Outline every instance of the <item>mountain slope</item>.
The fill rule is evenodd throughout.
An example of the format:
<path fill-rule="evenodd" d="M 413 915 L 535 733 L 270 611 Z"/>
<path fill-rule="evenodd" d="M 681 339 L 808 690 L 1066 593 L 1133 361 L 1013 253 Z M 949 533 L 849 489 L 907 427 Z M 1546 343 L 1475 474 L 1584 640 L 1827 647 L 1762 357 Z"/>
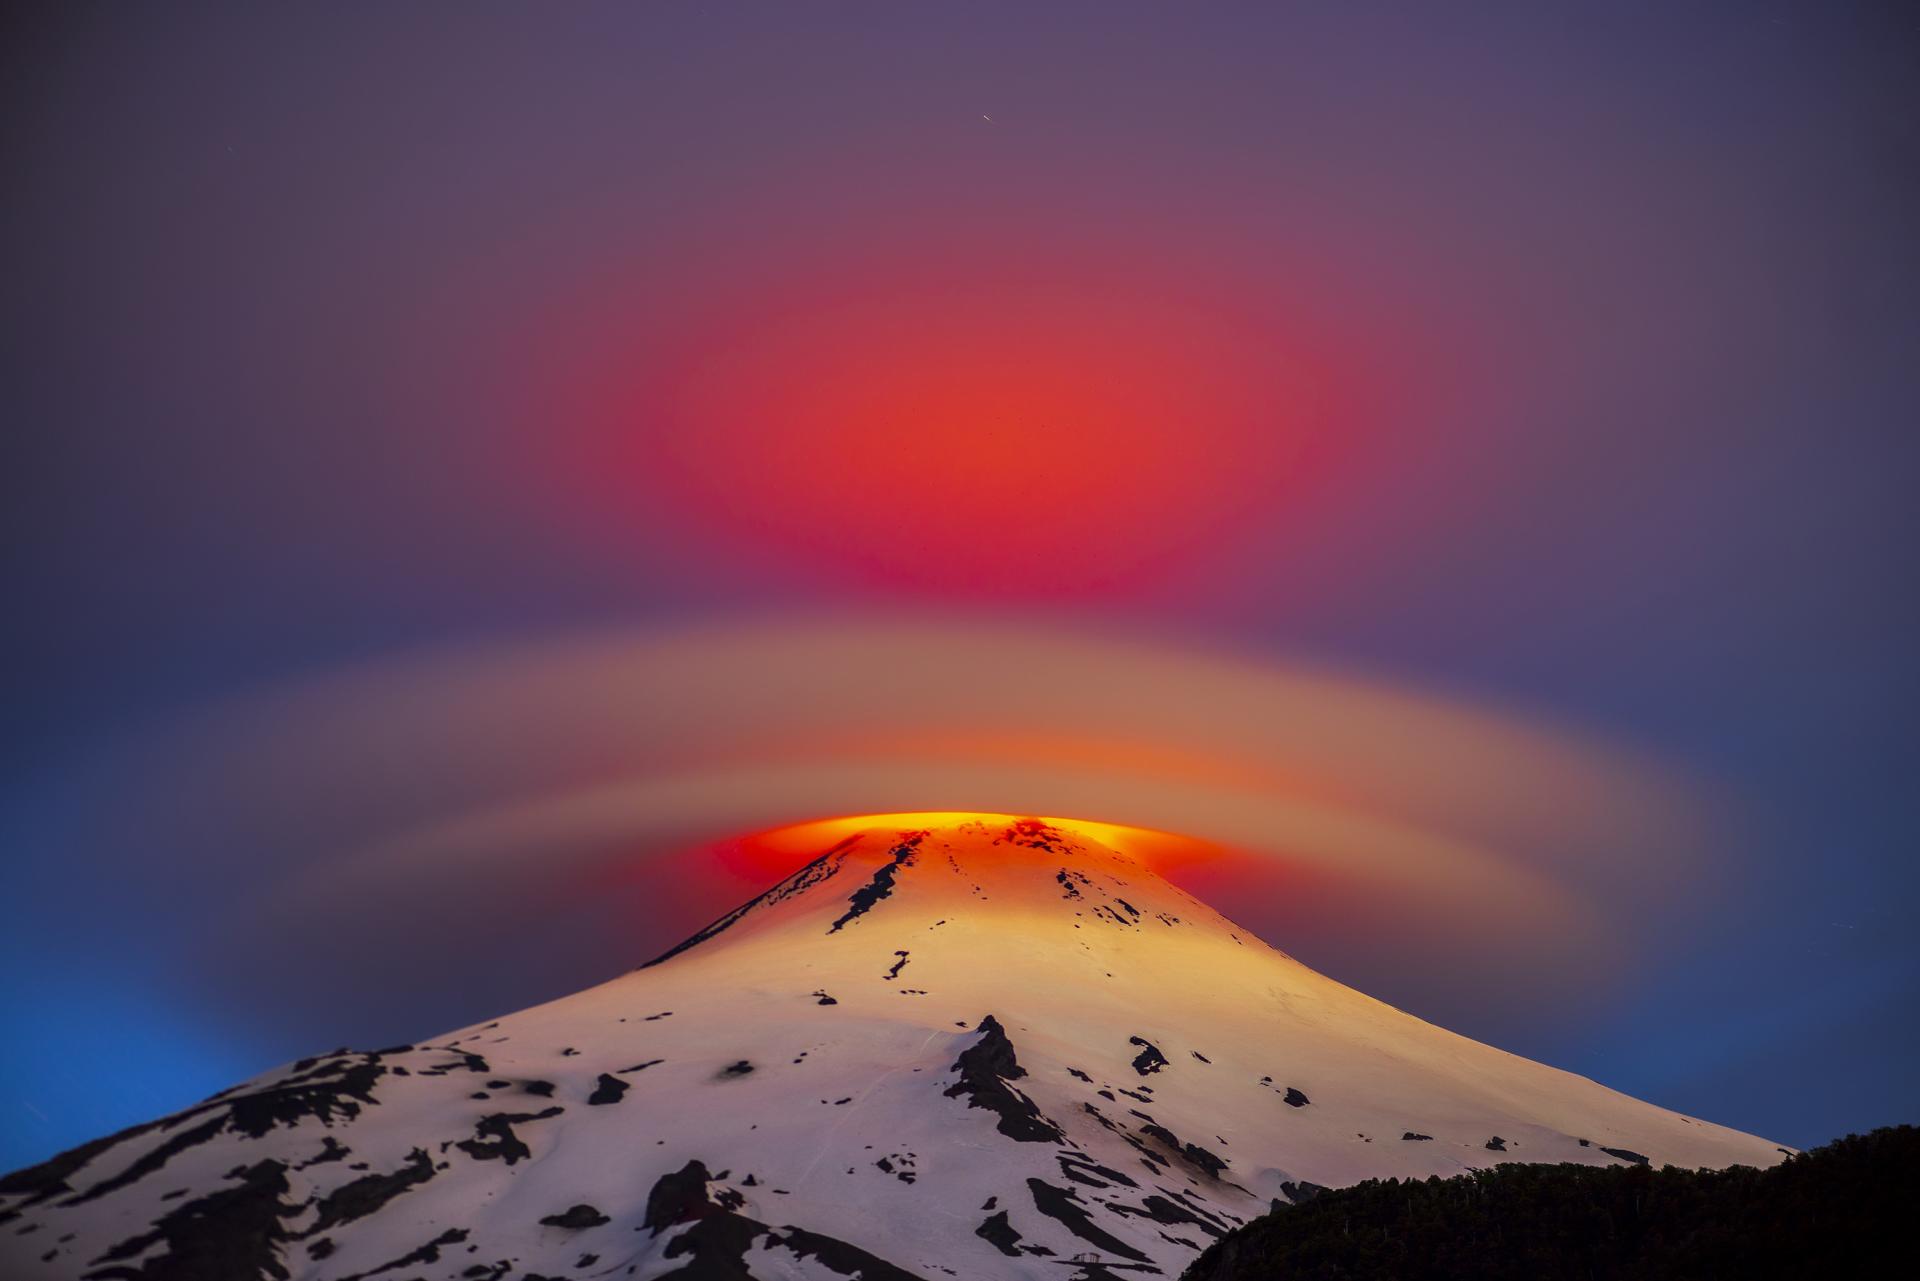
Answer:
<path fill-rule="evenodd" d="M 1127 856 L 1072 830 L 1035 821 L 972 820 L 930 830 L 860 833 L 643 969 L 596 988 L 416 1046 L 305 1059 L 169 1118 L 94 1143 L 0 1181 L 0 1262 L 19 1277 L 178 1278 L 866 1277 L 1087 1278 L 1178 1273 L 1207 1243 L 1270 1207 L 1370 1177 L 1448 1175 L 1505 1161 L 1714 1166 L 1775 1163 L 1782 1148 L 1638 1102 L 1588 1081 L 1457 1037 L 1337 984 L 1273 950 Z"/>

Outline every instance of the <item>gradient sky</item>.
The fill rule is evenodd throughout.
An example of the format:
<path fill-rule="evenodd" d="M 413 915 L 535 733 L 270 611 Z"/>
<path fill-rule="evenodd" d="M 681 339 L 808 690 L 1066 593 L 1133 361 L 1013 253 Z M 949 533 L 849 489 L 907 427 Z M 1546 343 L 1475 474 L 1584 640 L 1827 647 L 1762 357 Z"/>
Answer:
<path fill-rule="evenodd" d="M 1920 1114 L 1920 965 L 1914 548 L 1920 548 L 1920 24 L 1898 4 L 16 6 L 0 39 L 5 426 L 0 846 L 12 892 L 0 896 L 0 1166 L 15 1166 L 329 1044 L 390 1044 L 573 989 L 643 959 L 747 892 L 766 868 L 699 841 L 581 919 L 545 902 L 470 943 L 455 981 L 399 965 L 354 989 L 321 978 L 390 942 L 378 913 L 339 906 L 275 958 L 271 993 L 190 947 L 258 914 L 272 875 L 316 854 L 304 825 L 333 779 L 286 777 L 240 799 L 221 770 L 182 790 L 147 766 L 195 718 L 331 674 L 582 634 L 640 635 L 717 622 L 778 637 L 796 619 L 1019 623 L 1357 679 L 1604 744 L 1711 798 L 1724 823 L 1710 878 L 1610 899 L 1620 965 L 1503 984 L 1395 937 L 1363 909 L 1288 914 L 1280 881 L 1194 869 L 1188 884 L 1323 970 L 1445 1025 L 1675 1108 L 1801 1146 Z M 256 820 L 244 849 L 179 837 L 242 803 Z M 167 840 L 84 840 L 112 820 L 136 829 L 173 806 Z M 1620 851 L 1624 869 L 1658 867 L 1672 832 Z M 368 742 L 393 790 L 420 764 Z"/>

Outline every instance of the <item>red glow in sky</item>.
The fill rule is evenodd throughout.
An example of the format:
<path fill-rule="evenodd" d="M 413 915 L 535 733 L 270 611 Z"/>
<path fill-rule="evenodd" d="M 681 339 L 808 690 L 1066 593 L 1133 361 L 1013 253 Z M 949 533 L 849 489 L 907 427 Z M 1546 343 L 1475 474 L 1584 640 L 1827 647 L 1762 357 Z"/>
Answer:
<path fill-rule="evenodd" d="M 1099 593 L 1151 581 L 1307 496 L 1350 450 L 1360 376 L 1327 335 L 1238 315 L 1228 302 L 1191 303 L 1178 291 L 999 280 L 938 289 L 871 286 L 812 301 L 772 298 L 725 310 L 641 351 L 623 353 L 595 375 L 580 474 L 592 504 L 677 526 L 748 561 L 763 558 L 869 586 L 988 597 Z"/>

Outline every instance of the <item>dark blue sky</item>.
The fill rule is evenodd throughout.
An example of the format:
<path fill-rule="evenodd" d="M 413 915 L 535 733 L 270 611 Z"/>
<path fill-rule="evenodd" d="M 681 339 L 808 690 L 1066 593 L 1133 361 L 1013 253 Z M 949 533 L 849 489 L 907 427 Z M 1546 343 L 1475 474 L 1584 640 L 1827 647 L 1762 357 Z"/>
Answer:
<path fill-rule="evenodd" d="M 103 789 L 125 751 L 224 701 L 373 660 L 587 628 L 880 611 L 1036 618 L 1342 667 L 1583 730 L 1666 763 L 1739 814 L 1708 897 L 1649 910 L 1633 979 L 1519 1004 L 1436 977 L 1367 968 L 1365 939 L 1304 958 L 1451 1027 L 1680 1109 L 1800 1145 L 1920 1115 L 1920 947 L 1916 903 L 1916 464 L 1920 443 L 1920 21 L 1898 4 L 1558 5 L 98 6 L 16 8 L 0 45 L 5 425 L 3 843 L 0 1166 L 18 1165 L 326 1044 L 394 1042 L 585 983 L 635 960 L 600 942 L 556 949 L 551 923 L 477 949 L 461 996 L 401 973 L 363 1004 L 284 991 L 271 1021 L 185 956 L 186 941 L 244 918 L 275 848 L 197 851 L 249 873 L 197 878 L 76 836 L 135 800 Z"/>

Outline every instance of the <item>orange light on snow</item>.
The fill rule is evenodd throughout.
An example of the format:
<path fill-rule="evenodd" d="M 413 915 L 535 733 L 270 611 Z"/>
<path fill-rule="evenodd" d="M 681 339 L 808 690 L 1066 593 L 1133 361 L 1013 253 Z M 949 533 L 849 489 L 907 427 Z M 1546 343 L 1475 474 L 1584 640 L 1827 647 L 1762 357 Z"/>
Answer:
<path fill-rule="evenodd" d="M 954 826 L 976 821 L 998 829 L 1032 822 L 1069 832 L 1135 857 L 1155 867 L 1205 861 L 1220 854 L 1220 847 L 1198 839 L 1152 829 L 1082 819 L 965 811 L 925 811 L 844 816 L 814 820 L 757 833 L 715 846 L 714 853 L 728 870 L 749 878 L 768 879 L 789 873 L 849 838 L 867 830 L 911 831 Z"/>

